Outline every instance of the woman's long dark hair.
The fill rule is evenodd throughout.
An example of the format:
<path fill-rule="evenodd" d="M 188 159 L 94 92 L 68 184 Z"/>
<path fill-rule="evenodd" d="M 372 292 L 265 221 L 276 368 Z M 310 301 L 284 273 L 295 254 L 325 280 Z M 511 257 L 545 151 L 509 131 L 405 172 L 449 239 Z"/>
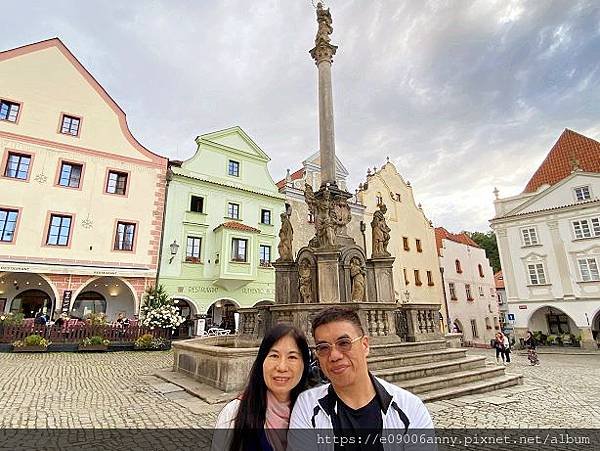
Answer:
<path fill-rule="evenodd" d="M 306 388 L 309 372 L 310 357 L 308 344 L 305 335 L 297 328 L 289 324 L 280 323 L 273 327 L 268 331 L 259 348 L 258 354 L 250 372 L 247 384 L 241 396 L 241 400 L 235 420 L 234 428 L 230 450 L 235 451 L 247 448 L 254 449 L 260 449 L 260 434 L 264 427 L 267 405 L 267 387 L 264 380 L 263 371 L 263 364 L 270 350 L 277 341 L 286 336 L 291 336 L 295 341 L 301 353 L 303 361 L 303 372 L 299 382 L 290 393 L 291 407 L 292 409 L 299 394 Z"/>

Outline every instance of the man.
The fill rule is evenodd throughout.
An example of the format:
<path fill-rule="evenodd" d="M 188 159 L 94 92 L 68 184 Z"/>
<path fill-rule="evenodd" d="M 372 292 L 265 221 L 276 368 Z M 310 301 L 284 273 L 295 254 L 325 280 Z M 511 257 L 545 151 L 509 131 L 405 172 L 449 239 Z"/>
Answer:
<path fill-rule="evenodd" d="M 433 425 L 430 415 L 422 401 L 416 396 L 403 389 L 373 376 L 368 370 L 367 359 L 369 352 L 369 342 L 356 311 L 333 307 L 319 312 L 312 322 L 312 333 L 315 343 L 315 349 L 321 368 L 332 383 L 308 390 L 300 394 L 295 404 L 290 421 L 290 449 L 345 449 L 367 449 L 372 450 L 397 449 L 405 443 L 393 441 L 416 429 L 430 429 L 429 434 L 433 437 Z M 393 430 L 395 434 L 391 443 L 382 438 L 389 436 L 381 432 Z M 324 432 L 311 434 L 307 430 L 316 430 Z"/>

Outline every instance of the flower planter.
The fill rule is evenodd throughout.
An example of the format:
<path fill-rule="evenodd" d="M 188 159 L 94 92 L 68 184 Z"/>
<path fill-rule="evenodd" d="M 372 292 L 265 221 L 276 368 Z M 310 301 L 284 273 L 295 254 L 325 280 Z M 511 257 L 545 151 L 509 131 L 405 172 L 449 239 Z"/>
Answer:
<path fill-rule="evenodd" d="M 47 347 L 37 346 L 23 346 L 21 347 L 13 347 L 13 352 L 18 353 L 32 353 L 47 352 L 48 348 Z"/>
<path fill-rule="evenodd" d="M 105 352 L 109 349 L 107 345 L 89 345 L 87 346 L 79 345 L 78 350 L 80 352 Z"/>

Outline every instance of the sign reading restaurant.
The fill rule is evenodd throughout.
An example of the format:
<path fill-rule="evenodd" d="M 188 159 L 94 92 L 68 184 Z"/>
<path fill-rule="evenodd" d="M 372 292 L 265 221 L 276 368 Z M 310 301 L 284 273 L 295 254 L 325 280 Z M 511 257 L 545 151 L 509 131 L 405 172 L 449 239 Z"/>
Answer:
<path fill-rule="evenodd" d="M 3 262 L 0 266 L 0 271 L 55 274 L 67 274 L 75 272 L 79 274 L 94 276 L 140 277 L 152 277 L 156 272 L 144 267 L 136 268 L 104 268 L 96 266 L 70 265 L 57 265 L 31 264 L 27 266 L 17 263 L 11 263 Z"/>

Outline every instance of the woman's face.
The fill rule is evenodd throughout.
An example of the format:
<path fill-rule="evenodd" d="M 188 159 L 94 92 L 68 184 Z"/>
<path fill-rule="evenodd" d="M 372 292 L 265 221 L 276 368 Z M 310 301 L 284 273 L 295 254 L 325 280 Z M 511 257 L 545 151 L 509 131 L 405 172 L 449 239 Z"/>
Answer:
<path fill-rule="evenodd" d="M 263 363 L 263 376 L 267 387 L 275 396 L 280 401 L 284 402 L 290 400 L 290 392 L 299 382 L 303 374 L 304 364 L 301 352 L 296 343 L 295 339 L 287 335 L 278 340 L 269 351 Z"/>

